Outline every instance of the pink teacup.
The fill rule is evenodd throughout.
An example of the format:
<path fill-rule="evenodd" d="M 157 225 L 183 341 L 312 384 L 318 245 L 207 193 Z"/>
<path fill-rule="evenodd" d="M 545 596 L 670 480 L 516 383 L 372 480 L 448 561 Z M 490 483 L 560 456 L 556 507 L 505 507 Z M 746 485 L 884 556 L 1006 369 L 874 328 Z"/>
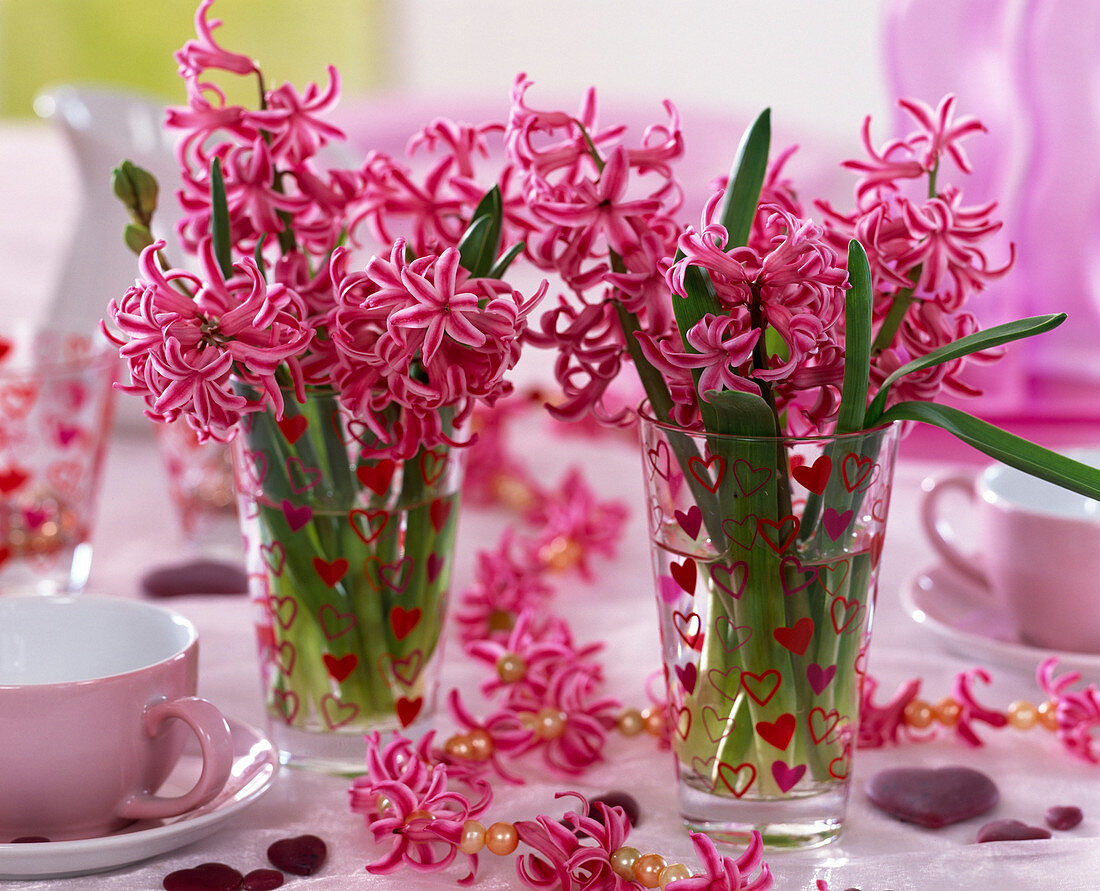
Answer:
<path fill-rule="evenodd" d="M 1100 652 L 1100 502 L 1068 491 L 999 463 L 987 466 L 977 477 L 963 474 L 946 474 L 923 481 L 922 523 L 928 539 L 945 563 L 972 581 L 977 590 L 987 593 L 991 601 L 1004 605 L 1022 641 L 1038 647 L 1077 652 Z M 950 492 L 970 500 L 976 550 L 966 549 L 948 511 Z M 1085 463 L 1100 467 L 1100 451 L 1080 451 L 1070 455 Z"/>
<path fill-rule="evenodd" d="M 110 833 L 135 820 L 176 816 L 207 803 L 224 787 L 232 768 L 233 752 L 230 728 L 218 709 L 196 696 L 198 645 L 195 626 L 176 613 L 135 600 L 97 596 L 85 598 L 16 596 L 0 598 L 0 844 L 35 835 L 53 840 L 95 837 Z M 197 736 L 203 761 L 201 775 L 191 790 L 179 797 L 162 797 L 155 794 L 177 763 L 189 729 Z"/>

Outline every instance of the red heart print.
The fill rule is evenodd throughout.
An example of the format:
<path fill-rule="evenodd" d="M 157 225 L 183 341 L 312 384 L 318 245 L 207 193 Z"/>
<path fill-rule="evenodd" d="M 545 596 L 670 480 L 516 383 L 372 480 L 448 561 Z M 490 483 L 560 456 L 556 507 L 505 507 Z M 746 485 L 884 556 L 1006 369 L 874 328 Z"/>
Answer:
<path fill-rule="evenodd" d="M 445 565 L 445 559 L 437 553 L 430 553 L 426 559 L 425 566 L 429 583 L 435 583 Z"/>
<path fill-rule="evenodd" d="M 670 703 L 668 707 L 671 731 L 682 739 L 686 740 L 690 732 L 692 721 L 692 714 L 689 708 L 685 707 L 681 708 L 675 705 Z"/>
<path fill-rule="evenodd" d="M 781 792 L 785 793 L 795 786 L 805 773 L 807 768 L 805 764 L 790 766 L 780 759 L 772 763 L 772 775 Z"/>
<path fill-rule="evenodd" d="M 321 698 L 321 712 L 326 724 L 331 731 L 352 722 L 359 713 L 359 707 L 354 703 L 342 702 L 333 694 L 327 694 Z"/>
<path fill-rule="evenodd" d="M 670 475 L 670 459 L 668 447 L 666 441 L 660 440 L 655 447 L 648 450 L 647 455 L 651 466 L 655 474 L 667 481 Z"/>
<path fill-rule="evenodd" d="M 773 632 L 773 636 L 780 645 L 797 655 L 803 655 L 807 648 L 813 635 L 814 627 L 814 620 L 809 617 L 802 617 L 793 626 L 776 628 Z"/>
<path fill-rule="evenodd" d="M 757 534 L 758 520 L 756 514 L 750 514 L 741 520 L 730 518 L 724 519 L 722 525 L 723 531 L 728 538 L 744 549 L 751 550 Z"/>
<path fill-rule="evenodd" d="M 847 779 L 850 771 L 850 750 L 846 749 L 843 754 L 832 759 L 829 763 L 828 769 L 830 775 L 839 780 Z"/>
<path fill-rule="evenodd" d="M 837 634 L 843 633 L 852 626 L 854 631 L 854 624 L 861 608 L 860 604 L 856 599 L 848 600 L 840 596 L 836 596 L 830 607 L 830 613 L 833 626 Z"/>
<path fill-rule="evenodd" d="M 297 656 L 297 651 L 294 645 L 288 641 L 284 641 L 275 648 L 273 660 L 278 668 L 283 674 L 288 676 L 292 674 Z"/>
<path fill-rule="evenodd" d="M 748 496 L 754 494 L 768 484 L 772 477 L 772 469 L 765 467 L 759 468 L 755 467 L 745 459 L 739 458 L 734 462 L 733 473 L 739 487 L 744 495 Z"/>
<path fill-rule="evenodd" d="M 782 677 L 779 671 L 774 668 L 759 674 L 747 671 L 741 671 L 741 684 L 746 693 L 758 704 L 762 706 L 767 704 L 774 696 L 782 684 Z"/>
<path fill-rule="evenodd" d="M 842 462 L 842 475 L 845 487 L 850 493 L 860 487 L 870 476 L 875 465 L 872 458 L 862 456 L 856 453 L 847 453 Z"/>
<path fill-rule="evenodd" d="M 836 595 L 843 586 L 849 571 L 849 560 L 845 558 L 828 564 L 821 564 L 817 570 L 817 578 L 822 587 L 832 595 Z"/>
<path fill-rule="evenodd" d="M 241 474 L 244 479 L 245 487 L 250 491 L 260 490 L 268 470 L 268 462 L 267 453 L 260 451 L 246 451 L 243 455 L 243 460 L 240 467 Z"/>
<path fill-rule="evenodd" d="M 816 579 L 816 572 L 814 568 L 806 569 L 799 559 L 792 555 L 786 555 L 780 559 L 780 577 L 785 596 L 789 596 L 807 588 Z"/>
<path fill-rule="evenodd" d="M 349 522 L 357 536 L 367 545 L 375 541 L 384 530 L 389 519 L 389 514 L 383 510 L 372 510 L 357 508 L 350 511 L 348 515 Z"/>
<path fill-rule="evenodd" d="M 386 495 L 396 469 L 396 463 L 391 459 L 380 459 L 373 463 L 361 464 L 356 467 L 356 477 L 360 483 L 380 496 Z"/>
<path fill-rule="evenodd" d="M 849 509 L 839 514 L 833 507 L 827 507 L 822 514 L 822 523 L 827 534 L 834 542 L 838 540 L 848 527 L 852 520 L 853 516 L 853 510 Z"/>
<path fill-rule="evenodd" d="M 448 455 L 444 452 L 438 452 L 433 449 L 426 449 L 420 455 L 420 468 L 422 479 L 426 485 L 433 485 L 442 477 L 448 461 Z"/>
<path fill-rule="evenodd" d="M 288 500 L 284 499 L 281 505 L 282 511 L 289 527 L 292 531 L 296 532 L 300 530 L 309 523 L 313 515 L 312 509 L 307 505 L 296 506 Z"/>
<path fill-rule="evenodd" d="M 301 437 L 309 426 L 309 421 L 304 415 L 297 415 L 292 417 L 285 417 L 277 421 L 277 425 L 287 442 L 292 445 L 296 443 Z"/>
<path fill-rule="evenodd" d="M 11 420 L 21 420 L 27 417 L 36 402 L 38 394 L 38 387 L 34 383 L 17 381 L 0 388 L 0 417 Z"/>
<path fill-rule="evenodd" d="M 709 568 L 712 581 L 717 588 L 735 600 L 741 599 L 748 577 L 748 564 L 743 561 L 738 561 L 731 565 L 720 562 L 712 563 Z"/>
<path fill-rule="evenodd" d="M 11 549 L 5 545 L 0 545 L 0 568 L 11 558 Z"/>
<path fill-rule="evenodd" d="M 286 462 L 287 477 L 292 492 L 299 494 L 315 487 L 320 482 L 321 474 L 319 468 L 308 467 L 296 456 L 289 456 Z"/>
<path fill-rule="evenodd" d="M 394 678 L 406 686 L 411 686 L 419 676 L 424 664 L 422 651 L 418 649 L 401 659 L 397 659 L 387 656 L 390 661 L 390 667 Z"/>
<path fill-rule="evenodd" d="M 353 653 L 349 653 L 339 658 L 329 653 L 324 653 L 323 661 L 330 676 L 339 683 L 347 679 L 359 664 L 358 656 Z"/>
<path fill-rule="evenodd" d="M 315 571 L 319 578 L 330 588 L 334 588 L 345 576 L 349 568 L 348 561 L 342 557 L 330 562 L 320 557 L 314 557 L 312 563 Z"/>
<path fill-rule="evenodd" d="M 675 665 L 675 671 L 677 676 L 685 690 L 689 695 L 694 693 L 698 678 L 698 670 L 695 663 L 689 663 L 685 666 Z"/>
<path fill-rule="evenodd" d="M 689 469 L 693 477 L 705 488 L 712 493 L 716 492 L 721 484 L 725 471 L 726 463 L 724 458 L 719 455 L 711 455 L 705 460 L 696 456 L 689 457 Z M 715 469 L 713 479 L 710 472 L 712 465 Z"/>
<path fill-rule="evenodd" d="M 451 514 L 453 506 L 453 501 L 449 499 L 434 499 L 429 506 L 429 517 L 433 530 L 438 534 L 446 523 Z"/>
<path fill-rule="evenodd" d="M 827 455 L 820 455 L 812 465 L 792 466 L 792 477 L 807 490 L 821 496 L 826 488 L 833 465 L 831 457 Z"/>
<path fill-rule="evenodd" d="M 10 494 L 20 488 L 29 478 L 30 473 L 17 465 L 14 464 L 0 470 L 0 494 L 6 495 Z"/>
<path fill-rule="evenodd" d="M 694 540 L 698 535 L 701 528 L 702 520 L 702 514 L 700 508 L 696 505 L 691 505 L 686 513 L 679 510 L 674 511 L 676 520 L 688 537 Z"/>
<path fill-rule="evenodd" d="M 413 723 L 423 706 L 424 701 L 422 697 L 418 697 L 411 699 L 404 697 L 399 697 L 395 704 L 395 709 L 402 727 L 406 727 Z"/>
<path fill-rule="evenodd" d="M 687 614 L 676 611 L 673 614 L 673 624 L 680 636 L 689 647 L 697 650 L 701 648 L 703 638 L 701 617 L 694 612 Z"/>
<path fill-rule="evenodd" d="M 694 595 L 697 574 L 695 561 L 689 557 L 685 557 L 681 563 L 672 560 L 669 568 L 670 574 L 680 587 L 689 595 Z"/>
<path fill-rule="evenodd" d="M 287 724 L 291 724 L 297 715 L 300 705 L 298 695 L 292 691 L 280 689 L 275 689 L 272 694 L 272 705 L 277 715 Z"/>
<path fill-rule="evenodd" d="M 827 711 L 821 707 L 813 707 L 810 712 L 807 721 L 811 737 L 815 744 L 819 744 L 829 738 L 839 726 L 840 716 L 836 709 Z"/>
<path fill-rule="evenodd" d="M 259 549 L 264 561 L 272 575 L 277 578 L 282 575 L 285 564 L 285 549 L 281 542 L 275 541 L 269 544 L 261 544 Z"/>
<path fill-rule="evenodd" d="M 794 541 L 798 531 L 800 523 L 799 519 L 791 514 L 777 521 L 762 517 L 757 519 L 757 532 L 767 545 L 777 554 L 782 554 Z"/>
<path fill-rule="evenodd" d="M 736 701 L 741 682 L 740 676 L 741 672 L 738 668 L 733 667 L 724 671 L 713 667 L 707 671 L 707 679 L 709 684 L 725 698 Z"/>
<path fill-rule="evenodd" d="M 412 557 L 406 556 L 393 563 L 381 564 L 378 568 L 378 575 L 382 585 L 402 594 L 407 585 L 412 565 Z"/>
<path fill-rule="evenodd" d="M 796 719 L 793 713 L 784 713 L 777 718 L 775 722 L 759 721 L 755 723 L 755 729 L 758 736 L 766 742 L 780 750 L 785 750 L 791 742 L 796 728 Z"/>
<path fill-rule="evenodd" d="M 13 344 L 10 340 L 0 337 L 0 362 L 2 362 L 13 348 Z"/>
<path fill-rule="evenodd" d="M 751 638 L 753 631 L 749 625 L 734 625 L 732 620 L 725 616 L 719 616 L 715 622 L 715 630 L 718 634 L 724 650 L 728 653 L 736 650 L 743 646 Z"/>
<path fill-rule="evenodd" d="M 878 566 L 881 557 L 884 541 L 884 535 L 881 533 L 876 533 L 871 536 L 868 552 L 872 567 Z"/>
<path fill-rule="evenodd" d="M 390 625 L 397 640 L 402 640 L 412 632 L 422 617 L 422 610 L 418 606 L 408 610 L 398 605 L 392 608 L 389 617 Z"/>
<path fill-rule="evenodd" d="M 352 613 L 342 613 L 334 606 L 330 604 L 324 604 L 319 611 L 319 617 L 323 632 L 329 640 L 335 639 L 349 632 L 357 623 L 357 617 Z"/>
<path fill-rule="evenodd" d="M 721 713 L 711 706 L 705 706 L 702 713 L 705 732 L 712 743 L 716 743 L 730 734 L 735 728 L 736 724 L 731 715 Z"/>
<path fill-rule="evenodd" d="M 281 598 L 272 596 L 269 600 L 269 607 L 272 615 L 282 629 L 286 630 L 290 628 L 296 617 L 298 609 L 298 605 L 295 599 L 291 596 Z"/>
<path fill-rule="evenodd" d="M 807 679 L 811 687 L 819 696 L 828 685 L 836 674 L 837 667 L 834 663 L 825 668 L 816 663 L 812 663 L 806 668 Z"/>
<path fill-rule="evenodd" d="M 47 479 L 60 494 L 72 494 L 78 491 L 83 482 L 84 476 L 84 468 L 81 462 L 76 459 L 52 462 L 46 472 Z"/>
<path fill-rule="evenodd" d="M 719 762 L 718 769 L 718 777 L 730 792 L 737 798 L 743 797 L 752 785 L 756 777 L 756 769 L 752 764 L 747 762 L 734 766 L 724 762 Z"/>

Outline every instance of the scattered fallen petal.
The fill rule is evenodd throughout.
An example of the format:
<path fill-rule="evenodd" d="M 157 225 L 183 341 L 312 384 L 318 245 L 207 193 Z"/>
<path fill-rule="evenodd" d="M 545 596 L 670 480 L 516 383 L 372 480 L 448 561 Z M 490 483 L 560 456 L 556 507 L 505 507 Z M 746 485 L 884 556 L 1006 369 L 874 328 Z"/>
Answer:
<path fill-rule="evenodd" d="M 988 812 L 997 802 L 1000 796 L 997 787 L 987 775 L 968 767 L 953 766 L 940 768 L 893 768 L 880 771 L 871 777 L 864 789 L 871 802 L 881 810 L 898 819 L 931 828 L 940 828 Z"/>
<path fill-rule="evenodd" d="M 1080 807 L 1074 806 L 1051 806 L 1045 813 L 1045 821 L 1052 829 L 1063 831 L 1073 829 L 1083 821 L 1083 813 Z"/>
<path fill-rule="evenodd" d="M 311 875 L 321 867 L 327 855 L 327 847 L 319 837 L 307 834 L 301 836 L 279 840 L 268 848 L 267 855 L 272 865 L 283 871 L 296 875 Z"/>
<path fill-rule="evenodd" d="M 1018 820 L 1012 819 L 1002 819 L 993 821 L 982 826 L 979 830 L 976 839 L 978 843 L 1001 841 L 1039 839 L 1051 839 L 1051 832 L 1043 827 L 1030 826 Z"/>

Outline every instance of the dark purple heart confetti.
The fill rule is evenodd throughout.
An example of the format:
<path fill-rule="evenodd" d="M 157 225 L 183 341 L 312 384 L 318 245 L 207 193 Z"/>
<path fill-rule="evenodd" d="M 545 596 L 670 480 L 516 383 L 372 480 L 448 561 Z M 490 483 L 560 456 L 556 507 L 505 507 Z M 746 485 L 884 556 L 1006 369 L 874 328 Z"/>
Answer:
<path fill-rule="evenodd" d="M 252 871 L 245 875 L 241 887 L 241 891 L 271 891 L 282 886 L 285 880 L 283 873 L 274 869 L 261 868 Z"/>
<path fill-rule="evenodd" d="M 1051 806 L 1045 813 L 1045 821 L 1050 828 L 1060 831 L 1064 831 L 1072 829 L 1079 825 L 1083 819 L 1083 813 L 1080 807 L 1074 806 Z"/>
<path fill-rule="evenodd" d="M 42 836 L 22 836 L 11 840 L 11 844 L 23 844 L 46 843 L 50 842 L 49 838 Z"/>
<path fill-rule="evenodd" d="M 609 808 L 618 806 L 622 808 L 632 827 L 637 827 L 640 820 L 640 810 L 636 799 L 630 794 L 620 790 L 612 790 L 602 795 L 593 798 L 589 804 L 589 811 L 588 816 L 597 821 L 603 823 L 601 812 L 593 806 L 600 801 Z"/>
<path fill-rule="evenodd" d="M 982 826 L 978 831 L 976 841 L 982 843 L 1000 841 L 1006 841 L 1040 839 L 1048 839 L 1052 837 L 1050 831 L 1042 827 L 1031 826 L 1013 818 L 993 821 Z"/>
<path fill-rule="evenodd" d="M 311 875 L 322 866 L 327 855 L 327 848 L 324 842 L 316 836 L 307 834 L 301 836 L 279 840 L 271 845 L 267 851 L 268 858 L 275 867 L 285 872 L 297 875 Z"/>
<path fill-rule="evenodd" d="M 184 563 L 156 568 L 145 574 L 141 581 L 143 591 L 151 597 L 169 597 L 200 594 L 234 594 L 247 592 L 247 575 L 242 565 L 213 560 L 195 560 Z"/>
<path fill-rule="evenodd" d="M 939 828 L 988 812 L 997 802 L 1000 796 L 997 787 L 989 777 L 968 767 L 952 766 L 937 769 L 925 768 L 894 768 L 881 771 L 872 776 L 865 787 L 866 795 L 876 807 L 897 819 L 931 828 Z"/>
<path fill-rule="evenodd" d="M 242 874 L 237 870 L 223 863 L 209 862 L 190 868 L 174 871 L 163 878 L 162 885 L 165 891 L 239 891 L 243 880 Z"/>

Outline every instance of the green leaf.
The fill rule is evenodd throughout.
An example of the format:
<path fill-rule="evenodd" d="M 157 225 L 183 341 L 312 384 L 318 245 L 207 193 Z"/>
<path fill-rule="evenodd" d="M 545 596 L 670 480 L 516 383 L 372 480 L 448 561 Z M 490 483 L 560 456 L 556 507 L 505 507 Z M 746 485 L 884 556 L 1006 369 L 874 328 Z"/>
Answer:
<path fill-rule="evenodd" d="M 872 332 L 872 305 L 873 297 L 871 275 L 868 258 L 861 244 L 854 239 L 849 242 L 847 263 L 850 285 L 845 302 L 845 358 L 841 397 L 836 429 L 838 433 L 851 433 L 863 429 L 868 397 Z"/>
<path fill-rule="evenodd" d="M 472 215 L 471 220 L 458 245 L 462 266 L 475 278 L 485 277 L 493 266 L 500 248 L 503 211 L 502 197 L 499 186 L 495 186 L 485 194 Z"/>
<path fill-rule="evenodd" d="M 767 402 L 757 394 L 731 390 L 711 391 L 705 393 L 707 401 L 713 408 L 719 422 L 713 429 L 708 426 L 708 432 L 726 435 L 768 437 L 775 437 L 779 435 L 775 416 Z"/>
<path fill-rule="evenodd" d="M 223 276 L 228 279 L 232 274 L 232 259 L 230 225 L 225 186 L 219 158 L 212 159 L 210 174 L 211 196 L 211 220 L 210 227 L 215 257 Z"/>
<path fill-rule="evenodd" d="M 762 188 L 766 176 L 770 143 L 770 109 L 764 109 L 743 135 L 731 172 L 718 219 L 729 233 L 727 250 L 747 244 L 759 202 Z"/>
<path fill-rule="evenodd" d="M 898 368 L 884 380 L 867 411 L 865 426 L 872 427 L 880 423 L 890 386 L 904 375 L 921 370 L 974 353 L 1051 330 L 1066 320 L 1066 313 L 1057 313 L 1020 319 L 971 334 L 930 352 Z"/>
<path fill-rule="evenodd" d="M 510 265 L 525 247 L 525 243 L 521 241 L 516 243 L 503 254 L 494 264 L 487 274 L 487 278 L 502 279 Z"/>
<path fill-rule="evenodd" d="M 882 415 L 880 422 L 897 421 L 915 421 L 932 424 L 946 430 L 964 442 L 995 459 L 1033 476 L 1094 499 L 1100 499 L 1100 469 L 1091 467 L 1044 448 L 952 407 L 933 403 L 911 401 L 896 404 Z"/>

